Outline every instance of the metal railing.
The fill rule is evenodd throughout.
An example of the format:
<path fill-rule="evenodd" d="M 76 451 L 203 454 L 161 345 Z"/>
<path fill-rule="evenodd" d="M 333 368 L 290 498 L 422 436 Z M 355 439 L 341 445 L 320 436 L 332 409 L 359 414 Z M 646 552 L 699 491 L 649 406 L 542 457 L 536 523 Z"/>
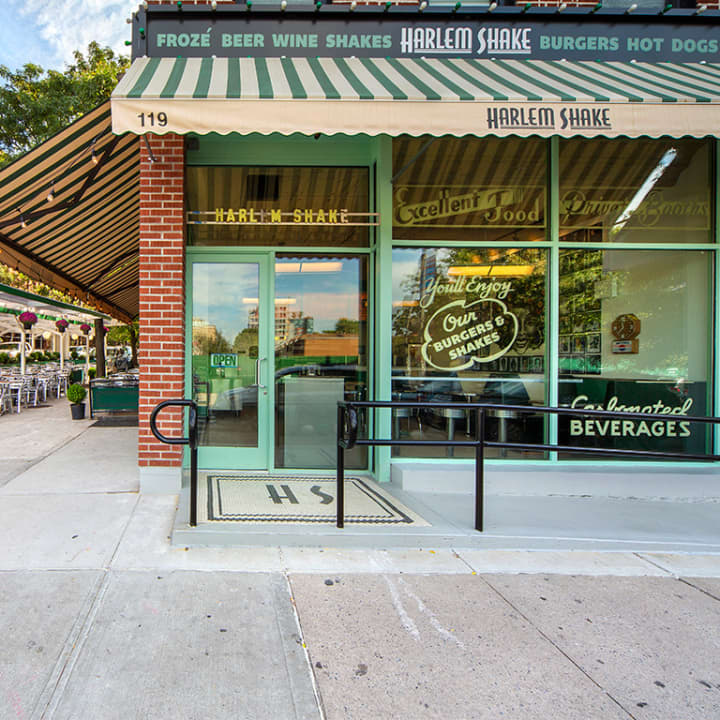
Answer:
<path fill-rule="evenodd" d="M 191 465 L 190 472 L 190 515 L 189 524 L 194 527 L 197 525 L 197 474 L 198 464 L 197 459 L 198 455 L 197 432 L 197 404 L 192 400 L 180 399 L 176 400 L 167 400 L 158 404 L 151 413 L 149 422 L 152 433 L 161 442 L 172 445 L 189 445 Z M 157 427 L 157 417 L 161 410 L 168 407 L 188 407 L 188 437 L 170 438 L 160 433 Z"/>
<path fill-rule="evenodd" d="M 418 446 L 473 447 L 475 452 L 475 530 L 483 531 L 484 497 L 484 462 L 485 448 L 500 448 L 520 450 L 543 451 L 643 458 L 719 461 L 720 455 L 711 453 L 698 453 L 589 447 L 576 445 L 562 445 L 555 443 L 523 443 L 490 441 L 485 439 L 486 413 L 503 411 L 524 414 L 593 417 L 608 420 L 650 420 L 654 422 L 687 422 L 712 425 L 720 424 L 720 417 L 654 414 L 537 406 L 478 403 L 435 403 L 388 401 L 339 401 L 337 412 L 337 462 L 336 485 L 337 507 L 336 527 L 344 528 L 344 479 L 345 451 L 357 446 Z M 474 410 L 476 414 L 474 439 L 468 440 L 443 439 L 439 440 L 358 438 L 358 408 L 406 408 L 427 410 L 453 408 L 469 412 Z"/>

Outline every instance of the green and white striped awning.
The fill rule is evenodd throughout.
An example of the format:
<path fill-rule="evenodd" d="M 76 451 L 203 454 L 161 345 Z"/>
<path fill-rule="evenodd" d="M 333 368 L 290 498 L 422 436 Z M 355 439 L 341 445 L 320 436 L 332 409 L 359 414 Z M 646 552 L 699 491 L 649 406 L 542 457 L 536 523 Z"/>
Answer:
<path fill-rule="evenodd" d="M 111 130 L 110 103 L 106 101 L 96 109 L 77 119 L 57 134 L 0 170 L 0 261 L 35 279 L 92 303 L 100 310 L 126 322 L 138 315 L 139 191 L 139 140 L 130 133 L 118 138 Z"/>
<path fill-rule="evenodd" d="M 717 134 L 720 129 L 720 64 L 700 64 L 542 61 L 534 60 L 314 58 L 137 58 L 111 97 L 114 133 L 291 133 L 391 134 L 562 136 L 704 136 Z"/>

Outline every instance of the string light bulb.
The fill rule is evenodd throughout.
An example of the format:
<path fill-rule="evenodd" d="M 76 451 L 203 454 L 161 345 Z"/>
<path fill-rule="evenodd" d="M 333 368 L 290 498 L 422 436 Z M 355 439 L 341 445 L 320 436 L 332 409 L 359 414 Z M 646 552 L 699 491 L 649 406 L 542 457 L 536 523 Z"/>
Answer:
<path fill-rule="evenodd" d="M 47 202 L 50 203 L 54 201 L 55 197 L 55 195 L 54 182 L 53 182 L 47 196 Z"/>
<path fill-rule="evenodd" d="M 494 1 L 489 4 L 488 9 L 487 7 L 488 12 L 493 12 L 497 7 L 497 2 L 494 2 Z"/>
<path fill-rule="evenodd" d="M 706 4 L 701 4 L 703 5 L 698 5 L 696 9 L 695 14 L 700 14 L 706 11 L 708 7 Z"/>
<path fill-rule="evenodd" d="M 280 7 L 281 11 L 285 11 L 287 7 L 287 0 L 282 0 Z"/>
<path fill-rule="evenodd" d="M 427 8 L 427 4 L 426 0 L 423 0 L 418 7 L 418 9 L 421 13 L 422 12 Z"/>
<path fill-rule="evenodd" d="M 629 6 L 625 12 L 627 14 L 629 14 L 633 12 L 637 9 L 638 5 L 635 3 L 634 3 L 630 6 Z"/>
<path fill-rule="evenodd" d="M 357 4 L 356 0 L 352 0 L 351 5 L 350 3 L 349 9 L 351 12 L 355 10 L 357 8 Z"/>

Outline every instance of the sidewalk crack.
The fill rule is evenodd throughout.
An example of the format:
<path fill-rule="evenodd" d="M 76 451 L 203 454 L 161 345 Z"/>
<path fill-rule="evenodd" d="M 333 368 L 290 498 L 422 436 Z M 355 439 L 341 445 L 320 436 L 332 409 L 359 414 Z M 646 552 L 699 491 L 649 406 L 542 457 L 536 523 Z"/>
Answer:
<path fill-rule="evenodd" d="M 691 580 L 681 577 L 677 577 L 677 580 L 693 588 L 715 600 L 720 602 L 720 596 L 716 595 L 713 593 L 699 586 L 694 584 Z"/>
<path fill-rule="evenodd" d="M 623 704 L 601 685 L 567 652 L 561 647 L 547 634 L 541 629 L 524 613 L 484 576 L 481 576 L 481 580 L 521 617 L 544 639 L 556 650 L 562 655 L 594 685 L 601 691 L 621 710 L 632 720 L 636 720 L 636 716 L 631 713 Z"/>
<path fill-rule="evenodd" d="M 30 720 L 41 720 L 52 717 L 62 697 L 74 667 L 82 650 L 109 584 L 109 573 L 108 569 L 102 569 L 100 577 L 96 580 L 67 636 L 61 653 L 51 672 L 47 682 L 41 692 L 30 716 Z"/>

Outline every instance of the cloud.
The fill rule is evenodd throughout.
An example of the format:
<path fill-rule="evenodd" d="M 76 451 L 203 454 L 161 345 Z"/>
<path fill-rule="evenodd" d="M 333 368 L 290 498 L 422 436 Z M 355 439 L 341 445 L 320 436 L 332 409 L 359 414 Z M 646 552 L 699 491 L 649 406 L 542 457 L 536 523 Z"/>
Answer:
<path fill-rule="evenodd" d="M 94 40 L 102 46 L 109 46 L 118 54 L 129 54 L 129 50 L 123 43 L 131 38 L 131 27 L 125 21 L 139 5 L 139 0 L 54 0 L 50 3 L 46 0 L 26 0 L 19 8 L 20 14 L 35 25 L 48 48 L 57 59 L 56 70 L 73 61 L 73 52 L 77 50 L 85 51 L 89 43 Z"/>

